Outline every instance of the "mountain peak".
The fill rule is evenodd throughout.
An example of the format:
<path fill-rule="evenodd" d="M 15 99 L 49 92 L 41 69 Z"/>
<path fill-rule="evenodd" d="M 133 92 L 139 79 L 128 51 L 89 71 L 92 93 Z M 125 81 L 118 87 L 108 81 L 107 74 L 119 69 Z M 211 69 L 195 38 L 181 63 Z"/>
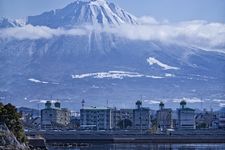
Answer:
<path fill-rule="evenodd" d="M 78 0 L 74 2 L 61 9 L 58 9 L 43 13 L 43 14 L 35 16 L 30 16 L 29 15 L 27 24 L 38 25 L 47 26 L 52 28 L 65 27 L 71 27 L 79 25 L 100 25 L 104 26 L 109 25 L 119 25 L 127 23 L 128 24 L 137 24 L 136 19 L 135 17 L 124 10 L 117 6 L 112 3 L 110 3 L 105 0 L 92 0 L 88 1 Z"/>
<path fill-rule="evenodd" d="M 104 2 L 105 4 L 106 0 L 92 0 L 89 2 Z"/>
<path fill-rule="evenodd" d="M 7 28 L 11 27 L 22 26 L 23 22 L 22 24 L 22 20 L 21 22 L 18 20 L 13 20 L 3 17 L 1 17 L 0 20 L 0 28 Z"/>

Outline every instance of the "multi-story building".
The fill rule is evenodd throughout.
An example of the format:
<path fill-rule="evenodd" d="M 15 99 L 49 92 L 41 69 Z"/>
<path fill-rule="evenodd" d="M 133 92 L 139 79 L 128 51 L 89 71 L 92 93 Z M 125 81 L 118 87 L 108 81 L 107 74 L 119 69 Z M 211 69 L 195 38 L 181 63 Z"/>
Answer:
<path fill-rule="evenodd" d="M 108 130 L 112 129 L 112 109 L 107 107 L 97 108 L 99 107 L 90 107 L 88 108 L 82 108 L 80 111 L 81 130 L 82 129 L 89 129 L 104 130 Z"/>
<path fill-rule="evenodd" d="M 41 127 L 44 129 L 54 129 L 63 128 L 69 124 L 70 122 L 70 111 L 68 109 L 60 107 L 60 103 L 58 102 L 55 103 L 54 106 L 50 106 L 53 104 L 49 101 L 47 101 L 45 105 L 45 109 L 42 109 L 41 112 Z"/>
<path fill-rule="evenodd" d="M 160 102 L 162 103 L 159 104 L 160 108 L 157 112 L 156 114 L 157 118 L 157 126 L 161 131 L 165 131 L 165 130 L 173 127 L 172 124 L 172 109 L 168 109 L 164 108 L 164 103 Z"/>
<path fill-rule="evenodd" d="M 146 130 L 150 129 L 151 125 L 150 113 L 150 109 L 148 108 L 146 108 L 142 107 L 142 103 L 141 101 L 137 101 L 136 104 L 137 108 L 133 110 L 133 129 L 139 130 L 143 131 L 141 130 Z"/>
<path fill-rule="evenodd" d="M 185 101 L 181 101 L 180 103 L 181 107 L 182 108 L 178 109 L 178 128 L 183 129 L 195 129 L 195 110 L 190 108 L 184 107 L 186 106 L 186 102 Z"/>
<path fill-rule="evenodd" d="M 123 124 L 122 129 L 132 129 L 133 119 L 133 109 L 121 109 L 117 110 L 115 107 L 112 111 L 112 119 L 113 119 L 112 123 L 113 129 L 121 129 L 121 128 L 120 124 L 122 123 Z M 128 121 L 130 124 L 127 125 Z"/>
<path fill-rule="evenodd" d="M 221 108 L 219 112 L 219 128 L 225 128 L 225 107 L 223 108 Z"/>
<path fill-rule="evenodd" d="M 142 104 L 141 101 L 137 101 L 136 106 L 137 104 L 137 109 L 120 109 L 118 110 L 115 108 L 101 107 L 103 108 L 96 107 L 92 107 L 84 108 L 80 109 L 80 125 L 81 129 L 90 129 L 101 130 L 122 129 L 131 129 L 142 130 L 146 130 L 150 128 L 151 121 L 150 120 L 150 109 L 141 107 Z"/>

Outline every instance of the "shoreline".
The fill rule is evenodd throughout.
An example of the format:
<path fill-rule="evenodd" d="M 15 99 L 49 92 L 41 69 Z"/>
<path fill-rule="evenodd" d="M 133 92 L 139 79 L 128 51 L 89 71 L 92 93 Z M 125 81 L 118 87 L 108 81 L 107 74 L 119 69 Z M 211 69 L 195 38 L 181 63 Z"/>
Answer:
<path fill-rule="evenodd" d="M 186 134 L 173 135 L 161 134 L 160 135 L 154 134 L 150 134 L 144 133 L 146 134 L 135 133 L 137 134 L 125 132 L 115 133 L 111 133 L 103 132 L 105 133 L 97 132 L 84 132 L 76 131 L 72 132 L 66 131 L 57 132 L 53 131 L 47 131 L 45 132 L 31 132 L 27 133 L 27 136 L 34 136 L 38 135 L 43 137 L 48 145 L 51 145 L 56 143 L 65 144 L 94 144 L 92 143 L 99 144 L 110 144 L 119 143 L 117 144 L 124 143 L 132 143 L 136 144 L 140 143 L 140 144 L 144 143 L 155 144 L 190 144 L 215 143 L 225 143 L 225 131 L 221 132 L 219 133 L 221 134 L 197 134 L 195 133 L 186 135 Z"/>

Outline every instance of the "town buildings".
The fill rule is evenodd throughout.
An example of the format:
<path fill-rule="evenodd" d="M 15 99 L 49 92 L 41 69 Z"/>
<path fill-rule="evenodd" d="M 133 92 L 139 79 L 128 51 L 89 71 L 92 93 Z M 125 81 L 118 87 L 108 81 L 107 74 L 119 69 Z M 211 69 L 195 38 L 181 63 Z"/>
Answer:
<path fill-rule="evenodd" d="M 225 128 L 225 107 L 224 107 L 220 109 L 219 114 L 219 128 Z"/>
<path fill-rule="evenodd" d="M 160 130 L 161 131 L 165 131 L 166 129 L 173 128 L 172 119 L 172 109 L 168 109 L 164 108 L 164 103 L 162 102 L 159 104 L 160 108 L 157 112 L 156 114 L 157 122 L 157 126 Z"/>
<path fill-rule="evenodd" d="M 181 101 L 180 104 L 181 107 L 176 111 L 172 111 L 172 109 L 166 108 L 164 107 L 164 103 L 161 102 L 159 105 L 159 109 L 154 113 L 148 108 L 142 106 L 142 101 L 136 101 L 136 108 L 123 109 L 119 109 L 108 107 L 84 107 L 78 112 L 73 116 L 67 109 L 61 108 L 59 102 L 54 103 L 54 105 L 48 101 L 45 105 L 45 109 L 41 109 L 41 127 L 44 129 L 52 129 L 65 128 L 69 129 L 98 130 L 134 130 L 142 132 L 143 131 L 153 131 L 152 129 L 154 128 L 154 133 L 159 131 L 160 133 L 165 132 L 170 130 L 167 129 L 178 129 L 181 131 L 188 129 L 193 129 L 208 128 L 215 129 L 219 127 L 221 128 L 225 128 L 225 112 L 223 108 L 219 111 L 217 115 L 211 111 L 199 111 L 197 114 L 194 109 L 188 108 L 185 101 Z M 38 124 L 38 119 L 35 123 Z"/>
<path fill-rule="evenodd" d="M 185 101 L 181 101 L 180 103 L 181 107 L 182 108 L 178 109 L 178 128 L 183 129 L 195 129 L 195 110 L 190 108 L 186 107 L 186 103 Z"/>
<path fill-rule="evenodd" d="M 141 101 L 137 101 L 136 104 L 136 109 L 133 110 L 134 114 L 133 121 L 133 129 L 139 130 L 143 131 L 141 130 L 146 130 L 150 129 L 151 125 L 150 113 L 150 109 L 148 108 L 142 107 L 142 103 Z"/>
<path fill-rule="evenodd" d="M 112 114 L 113 124 L 112 122 L 113 129 L 132 129 L 134 113 L 133 114 L 133 109 L 119 109 L 119 110 L 115 108 L 112 110 Z"/>
<path fill-rule="evenodd" d="M 150 110 L 151 109 L 142 107 L 142 102 L 137 100 L 136 104 L 137 108 L 135 109 L 122 109 L 118 110 L 115 108 L 104 107 L 102 108 L 95 107 L 83 108 L 80 111 L 81 128 L 85 129 L 86 128 L 94 129 L 99 130 L 108 130 L 115 129 L 113 130 L 122 129 L 131 129 L 142 130 L 146 130 L 150 128 L 151 121 L 150 120 Z"/>
<path fill-rule="evenodd" d="M 213 111 L 209 111 L 205 110 L 200 113 L 196 114 L 195 119 L 196 127 L 197 129 L 208 128 L 216 128 L 218 120 L 215 113 Z"/>
<path fill-rule="evenodd" d="M 80 111 L 80 116 L 81 126 L 80 124 L 81 129 L 87 129 L 104 130 L 108 130 L 112 129 L 112 110 L 111 108 L 103 107 L 102 108 L 98 107 L 89 107 L 85 108 L 82 108 Z"/>
<path fill-rule="evenodd" d="M 68 126 L 68 129 L 71 130 L 75 130 L 80 128 L 80 112 L 73 112 L 72 110 L 70 118 L 70 122 Z"/>
<path fill-rule="evenodd" d="M 41 110 L 41 125 L 42 129 L 56 129 L 63 128 L 69 124 L 70 122 L 70 112 L 69 110 L 65 108 L 61 108 L 60 103 L 58 102 L 55 103 L 53 107 L 52 104 L 50 101 L 47 101 L 45 104 L 45 108 Z"/>

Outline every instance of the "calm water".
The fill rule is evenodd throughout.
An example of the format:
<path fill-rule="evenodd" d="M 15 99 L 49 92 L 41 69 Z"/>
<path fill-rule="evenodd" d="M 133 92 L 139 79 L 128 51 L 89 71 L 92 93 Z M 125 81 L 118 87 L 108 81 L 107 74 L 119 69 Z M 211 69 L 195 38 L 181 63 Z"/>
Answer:
<path fill-rule="evenodd" d="M 90 145 L 85 147 L 69 148 L 63 148 L 49 147 L 49 150 L 168 150 L 166 149 L 173 150 L 225 150 L 225 144 L 103 144 L 99 145 Z"/>

